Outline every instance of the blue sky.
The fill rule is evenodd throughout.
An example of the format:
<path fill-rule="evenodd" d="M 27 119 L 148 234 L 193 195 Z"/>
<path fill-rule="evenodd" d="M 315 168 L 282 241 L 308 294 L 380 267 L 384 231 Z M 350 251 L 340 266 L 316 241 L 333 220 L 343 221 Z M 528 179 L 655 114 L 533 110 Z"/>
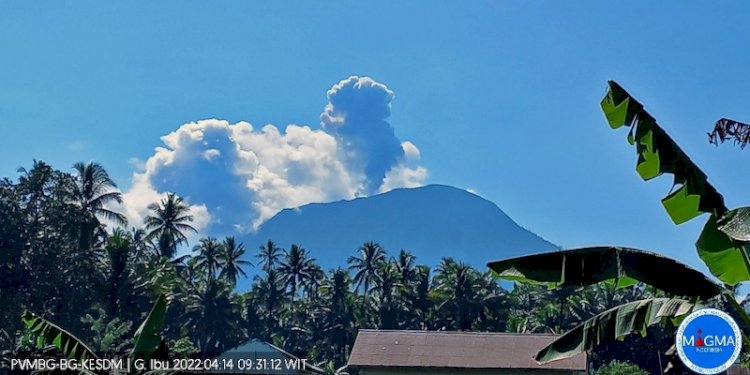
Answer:
<path fill-rule="evenodd" d="M 720 116 L 750 122 L 750 56 L 745 15 L 750 11 L 748 3 L 640 2 L 430 2 L 372 4 L 344 1 L 316 2 L 128 2 L 0 2 L 0 130 L 0 176 L 16 177 L 16 169 L 38 158 L 64 170 L 78 160 L 102 162 L 123 190 L 129 190 L 137 164 L 152 156 L 162 137 L 188 122 L 217 117 L 231 124 L 246 120 L 257 129 L 270 122 L 281 129 L 292 123 L 321 129 L 320 115 L 328 101 L 325 91 L 350 75 L 369 76 L 395 93 L 388 120 L 399 140 L 411 141 L 420 151 L 419 165 L 429 171 L 424 183 L 442 183 L 470 189 L 493 201 L 523 226 L 560 245 L 619 244 L 652 249 L 698 266 L 699 262 L 693 244 L 704 218 L 675 228 L 658 203 L 672 184 L 668 176 L 646 184 L 634 173 L 635 151 L 627 145 L 624 132 L 610 131 L 598 106 L 609 78 L 616 80 L 637 97 L 706 173 L 731 206 L 748 205 L 750 153 L 727 146 L 718 148 L 706 143 L 706 134 Z M 498 258 L 487 248 L 488 259 Z"/>

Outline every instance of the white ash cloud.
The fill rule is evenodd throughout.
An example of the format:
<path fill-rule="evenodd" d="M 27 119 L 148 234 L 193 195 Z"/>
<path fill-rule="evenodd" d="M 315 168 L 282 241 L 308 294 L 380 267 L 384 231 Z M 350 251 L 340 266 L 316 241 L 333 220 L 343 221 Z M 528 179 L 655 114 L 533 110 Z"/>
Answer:
<path fill-rule="evenodd" d="M 199 230 L 220 234 L 251 231 L 283 209 L 315 202 L 326 202 L 363 196 L 400 187 L 421 186 L 427 177 L 427 170 L 419 165 L 420 153 L 415 144 L 397 139 L 393 127 L 387 122 L 394 93 L 385 86 L 367 77 L 350 77 L 334 85 L 328 92 L 329 101 L 321 115 L 321 129 L 292 124 L 282 129 L 271 124 L 258 128 L 247 122 L 230 123 L 224 120 L 210 119 L 187 123 L 161 138 L 164 145 L 156 148 L 133 176 L 131 189 L 124 194 L 127 217 L 136 226 L 148 212 L 147 205 L 158 200 L 166 193 L 173 191 L 184 197 L 191 206 L 191 213 L 197 218 L 193 223 Z"/>

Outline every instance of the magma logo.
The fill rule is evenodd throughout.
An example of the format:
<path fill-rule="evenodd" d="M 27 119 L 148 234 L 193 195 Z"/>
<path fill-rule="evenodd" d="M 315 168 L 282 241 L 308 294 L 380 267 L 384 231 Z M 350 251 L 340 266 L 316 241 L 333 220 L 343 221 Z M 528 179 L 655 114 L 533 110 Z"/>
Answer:
<path fill-rule="evenodd" d="M 701 329 L 697 329 L 697 340 L 695 335 L 689 335 L 691 336 L 684 335 L 682 338 L 682 343 L 683 347 L 695 347 L 695 351 L 700 352 L 713 352 L 718 353 L 723 351 L 725 347 L 735 347 L 735 339 L 733 335 L 731 336 L 721 335 L 723 336 L 707 335 L 703 336 Z"/>
<path fill-rule="evenodd" d="M 676 345 L 679 357 L 686 366 L 693 371 L 700 374 L 717 374 L 727 370 L 738 358 L 741 350 L 742 340 L 739 328 L 736 323 L 728 314 L 716 309 L 701 309 L 687 316 L 680 325 L 676 337 Z"/>

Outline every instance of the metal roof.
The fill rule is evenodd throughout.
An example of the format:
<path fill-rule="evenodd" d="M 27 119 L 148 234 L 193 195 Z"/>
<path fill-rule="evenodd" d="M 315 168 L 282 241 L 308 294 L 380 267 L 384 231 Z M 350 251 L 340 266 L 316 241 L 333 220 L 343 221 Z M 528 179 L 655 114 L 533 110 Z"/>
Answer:
<path fill-rule="evenodd" d="M 585 353 L 567 359 L 556 361 L 543 365 L 538 364 L 531 356 L 558 337 L 554 335 L 472 332 L 423 331 L 360 330 L 356 339 L 347 365 L 361 367 L 428 367 L 490 369 L 557 369 L 585 371 L 587 367 L 587 357 Z"/>
<path fill-rule="evenodd" d="M 265 374 L 269 371 L 275 374 L 323 374 L 324 370 L 311 363 L 304 363 L 304 368 L 297 369 L 289 368 L 293 362 L 300 365 L 304 362 L 297 362 L 298 358 L 292 354 L 272 344 L 255 339 L 252 339 L 240 345 L 223 353 L 216 358 L 220 360 L 225 359 L 232 359 L 235 364 L 234 369 L 225 369 L 221 371 L 206 371 L 208 372 L 231 373 L 256 374 Z M 263 363 L 273 363 L 278 365 L 278 367 L 270 370 L 256 369 L 240 369 L 236 363 L 240 360 L 250 361 L 253 362 L 257 360 L 274 361 L 272 362 L 260 362 Z"/>
<path fill-rule="evenodd" d="M 746 368 L 744 368 L 739 365 L 733 365 L 728 369 L 726 374 L 729 375 L 748 375 L 750 374 L 750 370 Z"/>

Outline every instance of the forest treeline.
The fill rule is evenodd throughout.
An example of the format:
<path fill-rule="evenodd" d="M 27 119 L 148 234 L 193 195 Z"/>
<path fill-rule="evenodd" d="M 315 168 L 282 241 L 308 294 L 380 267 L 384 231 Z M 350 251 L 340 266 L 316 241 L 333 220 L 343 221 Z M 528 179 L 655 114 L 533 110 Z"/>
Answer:
<path fill-rule="evenodd" d="M 188 236 L 195 231 L 187 204 L 174 192 L 150 206 L 142 228 L 132 228 L 115 208 L 122 198 L 103 166 L 95 163 L 77 163 L 70 173 L 58 170 L 37 160 L 30 169 L 20 169 L 18 178 L 0 180 L 0 348 L 15 350 L 34 347 L 33 335 L 23 327 L 21 316 L 26 309 L 66 329 L 99 352 L 124 353 L 132 346 L 131 337 L 159 295 L 167 295 L 168 307 L 164 333 L 173 354 L 206 354 L 221 352 L 253 338 L 269 342 L 297 355 L 334 368 L 343 365 L 359 328 L 434 330 L 461 330 L 530 333 L 561 333 L 579 322 L 612 307 L 653 294 L 641 286 L 617 290 L 606 283 L 583 289 L 548 290 L 541 286 L 520 285 L 505 291 L 488 270 L 479 270 L 447 256 L 435 267 L 424 265 L 405 248 L 388 252 L 375 241 L 365 242 L 341 260 L 341 267 L 324 270 L 303 244 L 276 244 L 272 239 L 262 244 L 245 244 L 232 237 L 221 238 L 205 237 L 188 244 Z M 657 363 L 655 348 L 668 345 L 669 334 L 658 334 L 626 340 L 626 344 L 604 348 L 607 358 L 617 357 L 648 367 Z M 238 279 L 249 277 L 251 281 L 247 290 L 237 290 Z M 488 249 L 478 249 L 492 258 L 502 257 Z M 190 249 L 190 255 L 177 256 L 181 249 Z"/>

